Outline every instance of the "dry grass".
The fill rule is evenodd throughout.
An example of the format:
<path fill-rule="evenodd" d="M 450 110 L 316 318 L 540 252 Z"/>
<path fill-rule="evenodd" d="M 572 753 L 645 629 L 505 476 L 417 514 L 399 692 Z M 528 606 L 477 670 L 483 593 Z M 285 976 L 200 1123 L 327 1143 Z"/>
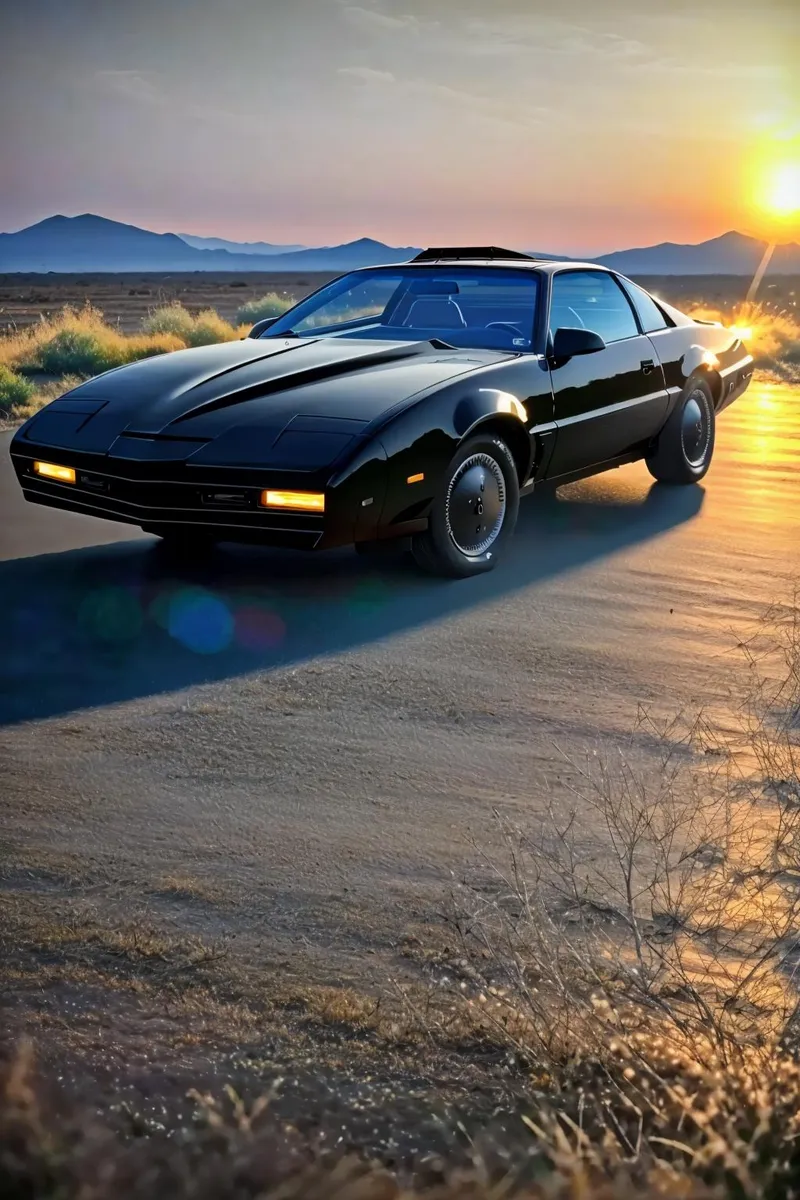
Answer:
<path fill-rule="evenodd" d="M 185 348 L 185 343 L 173 334 L 162 333 L 127 336 L 105 322 L 102 313 L 88 305 L 81 309 L 65 308 L 58 316 L 0 338 L 0 367 L 5 370 L 6 386 L 0 397 L 0 415 L 13 419 L 27 416 L 70 388 L 70 380 L 81 380 L 140 359 Z"/>
<path fill-rule="evenodd" d="M 723 308 L 699 305 L 687 305 L 686 312 L 695 318 L 717 320 L 729 327 L 737 329 L 756 361 L 756 365 L 760 370 L 769 372 L 788 382 L 800 382 L 800 323 L 796 311 L 788 308 L 777 310 L 766 304 L 744 302 Z"/>
<path fill-rule="evenodd" d="M 379 1165 L 312 1144 L 272 1114 L 268 1095 L 249 1105 L 230 1087 L 221 1100 L 193 1091 L 197 1117 L 192 1130 L 179 1138 L 144 1129 L 132 1113 L 129 1128 L 105 1120 L 89 1107 L 69 1106 L 35 1074 L 30 1050 L 24 1049 L 0 1072 L 0 1194 L 19 1200 L 194 1200 L 408 1200 L 425 1195 L 431 1200 L 622 1200 L 650 1196 L 703 1200 L 745 1194 L 687 1182 L 666 1169 L 655 1168 L 648 1179 L 633 1179 L 623 1164 L 603 1178 L 595 1167 L 580 1162 L 567 1143 L 529 1154 L 528 1180 L 515 1180 L 515 1172 L 484 1160 L 476 1151 L 472 1167 L 454 1173 L 435 1161 L 404 1185 Z M 530 1142 L 549 1137 L 531 1118 L 521 1129 Z"/>
<path fill-rule="evenodd" d="M 226 894 L 224 889 L 207 880 L 180 872 L 164 875 L 156 884 L 154 890 L 155 894 L 179 901 L 214 905 L 224 900 Z"/>
<path fill-rule="evenodd" d="M 726 1197 L 784 1197 L 792 1194 L 800 1171 L 800 1103 L 798 951 L 800 944 L 800 606 L 797 598 L 775 607 L 743 646 L 754 678 L 751 692 L 741 709 L 739 727 L 720 738 L 700 720 L 683 733 L 677 725 L 657 730 L 643 718 L 665 747 L 659 772 L 647 780 L 630 768 L 623 751 L 616 762 L 569 762 L 580 781 L 572 814 L 554 811 L 532 830 L 504 827 L 506 854 L 484 866 L 453 892 L 449 923 L 457 948 L 432 966 L 439 988 L 473 1015 L 475 1030 L 506 1044 L 531 1079 L 531 1099 L 546 1115 L 534 1118 L 535 1132 L 557 1162 L 580 1163 L 608 1179 L 623 1164 L 642 1178 L 663 1167 L 680 1180 L 713 1182 Z M 605 833 L 605 845 L 588 847 L 578 830 L 588 811 Z"/>
<path fill-rule="evenodd" d="M 239 308 L 236 315 L 237 322 L 248 327 L 265 318 L 282 315 L 286 311 L 296 302 L 294 298 L 288 298 L 281 296 L 274 292 L 270 292 L 262 297 L 250 300 Z"/>
<path fill-rule="evenodd" d="M 233 324 L 223 319 L 213 308 L 193 312 L 177 301 L 153 309 L 143 318 L 141 334 L 123 334 L 118 327 L 106 322 L 101 311 L 87 303 L 83 308 L 66 307 L 59 313 L 0 337 L 0 419 L 17 420 L 26 418 L 83 379 L 139 359 L 175 350 L 243 338 L 254 321 L 286 311 L 295 300 L 272 292 L 239 308 Z M 800 323 L 790 309 L 776 311 L 767 305 L 737 304 L 723 310 L 685 303 L 691 315 L 736 326 L 755 355 L 760 369 L 789 382 L 800 381 Z"/>
<path fill-rule="evenodd" d="M 0 363 L 0 413 L 24 413 L 31 404 L 36 394 L 37 389 L 30 381 L 12 370 L 4 364 Z"/>
<path fill-rule="evenodd" d="M 4 915 L 0 944 L 6 963 L 48 962 L 53 968 L 64 968 L 64 978 L 71 977 L 73 966 L 90 967 L 115 980 L 134 979 L 168 982 L 174 989 L 180 980 L 187 980 L 194 986 L 203 981 L 211 981 L 211 972 L 227 955 L 222 941 L 212 941 L 193 935 L 171 933 L 156 923 L 145 909 L 123 921 L 100 917 L 89 904 L 69 902 L 58 906 L 49 896 L 0 890 Z"/>
<path fill-rule="evenodd" d="M 64 308 L 58 316 L 0 338 L 0 363 L 15 371 L 43 371 L 52 375 L 78 374 L 84 376 L 113 368 L 149 355 L 163 353 L 183 347 L 181 340 L 169 335 L 136 335 L 127 337 L 106 323 L 100 311 L 86 304 L 82 309 Z"/>
<path fill-rule="evenodd" d="M 675 1200 L 785 1200 L 795 1194 L 800 1076 L 797 1066 L 787 1061 L 728 1073 L 700 1073 L 671 1059 L 658 1062 L 657 1088 L 638 1064 L 620 1060 L 619 1070 L 586 1082 L 587 1107 L 576 1102 L 571 1116 L 534 1099 L 519 1119 L 514 1156 L 498 1161 L 475 1146 L 470 1166 L 450 1170 L 441 1160 L 422 1164 L 400 1180 L 384 1168 L 342 1151 L 329 1151 L 273 1114 L 269 1093 L 248 1103 L 230 1086 L 218 1098 L 194 1089 L 188 1093 L 196 1111 L 192 1126 L 179 1136 L 144 1120 L 125 1104 L 101 1118 L 95 1105 L 69 1104 L 34 1073 L 31 1053 L 24 1048 L 0 1073 L 0 1194 L 32 1200 L 242 1200 L 246 1198 L 399 1200 L 424 1195 L 436 1200 L 631 1200 L 635 1197 L 671 1197 Z M 600 1131 L 589 1114 L 592 1092 L 611 1082 L 616 1090 Z M 644 1168 L 637 1142 L 645 1136 L 657 1152 Z"/>
<path fill-rule="evenodd" d="M 186 348 L 235 339 L 243 334 L 210 309 L 194 315 L 177 303 L 153 311 L 145 320 L 142 334 L 127 335 L 106 322 L 101 312 L 87 304 L 82 309 L 65 308 L 57 315 L 0 338 L 0 415 L 10 420 L 27 417 L 82 380 L 137 360 Z"/>
<path fill-rule="evenodd" d="M 145 334 L 152 336 L 164 335 L 178 338 L 184 346 L 193 347 L 233 340 L 241 335 L 238 329 L 226 321 L 212 308 L 193 314 L 180 303 L 173 303 L 156 309 L 144 319 L 143 328 Z"/>
<path fill-rule="evenodd" d="M 31 394 L 29 400 L 15 404 L 5 405 L 0 401 L 0 420 L 5 414 L 6 419 L 17 420 L 25 420 L 53 400 L 60 398 L 84 381 L 84 377 L 76 374 L 67 374 L 54 379 L 45 381 L 38 380 L 34 383 L 23 376 L 15 376 L 24 379 L 31 389 Z"/>

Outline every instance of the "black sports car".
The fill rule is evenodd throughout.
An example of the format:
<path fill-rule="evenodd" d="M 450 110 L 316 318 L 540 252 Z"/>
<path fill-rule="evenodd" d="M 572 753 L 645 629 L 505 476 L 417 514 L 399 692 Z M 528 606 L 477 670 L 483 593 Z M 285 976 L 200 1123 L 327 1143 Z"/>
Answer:
<path fill-rule="evenodd" d="M 656 480 L 691 485 L 704 476 L 711 462 L 717 413 L 745 390 L 752 375 L 752 358 L 736 335 L 717 324 L 696 322 L 610 270 L 571 262 L 540 261 L 516 252 L 487 248 L 427 250 L 408 263 L 354 271 L 329 283 L 278 318 L 259 322 L 245 339 L 172 353 L 118 368 L 82 384 L 35 415 L 15 434 L 10 453 L 25 496 L 30 501 L 127 522 L 186 547 L 230 539 L 316 549 L 351 544 L 366 550 L 393 538 L 409 537 L 417 562 L 432 572 L 464 577 L 492 568 L 513 534 L 520 496 L 543 480 L 563 482 L 643 457 Z"/>

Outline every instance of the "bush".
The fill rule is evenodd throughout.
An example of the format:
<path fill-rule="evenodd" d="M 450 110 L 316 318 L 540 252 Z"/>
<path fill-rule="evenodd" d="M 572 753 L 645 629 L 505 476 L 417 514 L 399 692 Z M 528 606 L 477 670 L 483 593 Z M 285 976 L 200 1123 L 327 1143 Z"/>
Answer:
<path fill-rule="evenodd" d="M 125 338 L 125 362 L 133 362 L 149 357 L 180 350 L 186 348 L 185 343 L 177 335 L 166 333 L 149 335 L 135 335 Z"/>
<path fill-rule="evenodd" d="M 86 378 L 139 359 L 184 348 L 188 342 L 172 333 L 160 333 L 127 336 L 105 322 L 103 314 L 87 305 L 82 311 L 66 308 L 57 316 L 49 320 L 43 320 L 28 329 L 0 339 L 0 364 L 13 371 L 42 371 L 55 376 L 69 375 Z"/>
<path fill-rule="evenodd" d="M 97 362 L 120 356 L 119 346 L 125 341 L 122 335 L 105 323 L 102 313 L 87 304 L 81 311 L 67 306 L 56 316 L 48 319 L 42 318 L 35 324 L 19 332 L 13 332 L 0 339 L 0 362 L 16 371 L 51 370 L 50 363 L 57 363 L 51 373 L 62 374 L 61 359 Z M 90 370 L 80 372 L 84 374 L 96 372 L 99 368 L 93 365 Z M 48 349 L 43 360 L 43 352 L 54 342 L 52 352 Z"/>
<path fill-rule="evenodd" d="M 178 302 L 155 309 L 142 321 L 145 333 L 153 335 L 171 335 L 179 339 L 184 346 L 194 347 L 232 340 L 237 336 L 236 330 L 213 309 L 207 309 L 195 315 Z"/>
<path fill-rule="evenodd" d="M 184 343 L 175 335 L 163 334 L 147 337 L 124 337 L 109 329 L 106 337 L 89 330 L 64 329 L 57 333 L 40 347 L 38 355 L 38 364 L 42 370 L 54 375 L 75 375 L 87 378 L 136 360 L 185 348 Z"/>
<path fill-rule="evenodd" d="M 30 403 L 35 391 L 33 384 L 0 363 L 0 415 L 9 416 L 17 415 L 21 411 Z"/>
<path fill-rule="evenodd" d="M 69 373 L 87 376 L 96 375 L 124 363 L 125 357 L 123 346 L 101 338 L 92 330 L 62 329 L 40 347 L 38 354 L 38 366 L 48 374 L 61 375 Z"/>
<path fill-rule="evenodd" d="M 150 334 L 170 334 L 180 338 L 184 345 L 188 345 L 194 322 L 192 315 L 182 304 L 176 302 L 154 309 L 142 322 L 143 332 Z"/>
<path fill-rule="evenodd" d="M 227 322 L 213 309 L 209 309 L 197 314 L 193 321 L 193 325 L 188 338 L 188 344 L 193 347 L 224 342 L 232 340 L 237 336 L 233 327 Z"/>
<path fill-rule="evenodd" d="M 18 407 L 12 414 L 15 418 L 27 419 L 52 401 L 65 395 L 85 381 L 82 377 L 78 376 L 67 375 L 55 380 L 35 386 L 33 393 L 27 403 Z"/>
<path fill-rule="evenodd" d="M 251 326 L 260 320 L 270 317 L 276 317 L 281 315 L 297 303 L 294 299 L 281 297 L 275 292 L 267 294 L 261 298 L 252 300 L 243 305 L 238 311 L 235 319 L 237 324 L 245 324 Z"/>

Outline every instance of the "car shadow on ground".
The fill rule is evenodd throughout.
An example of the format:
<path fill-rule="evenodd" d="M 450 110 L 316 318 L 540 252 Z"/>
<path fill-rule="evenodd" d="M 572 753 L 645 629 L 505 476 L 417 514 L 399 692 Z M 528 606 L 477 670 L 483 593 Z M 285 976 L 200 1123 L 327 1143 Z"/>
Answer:
<path fill-rule="evenodd" d="M 703 489 L 623 484 L 617 472 L 553 492 L 544 490 L 523 503 L 515 537 L 505 560 L 491 573 L 469 580 L 449 581 L 425 577 L 402 557 L 374 562 L 347 551 L 308 555 L 237 546 L 221 546 L 202 562 L 180 562 L 158 543 L 139 539 L 0 563 L 0 594 L 4 611 L 0 668 L 0 725 L 46 718 L 274 668 L 319 655 L 353 648 L 476 608 L 661 535 L 696 517 L 703 503 Z"/>

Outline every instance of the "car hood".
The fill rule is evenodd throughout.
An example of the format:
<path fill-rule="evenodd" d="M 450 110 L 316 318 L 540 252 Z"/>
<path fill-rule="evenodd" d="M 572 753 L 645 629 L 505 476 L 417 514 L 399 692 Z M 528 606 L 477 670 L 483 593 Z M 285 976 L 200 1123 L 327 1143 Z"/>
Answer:
<path fill-rule="evenodd" d="M 452 349 L 435 342 L 416 343 L 332 338 L 306 339 L 246 339 L 182 351 L 134 363 L 89 380 L 47 407 L 24 426 L 20 438 L 34 443 L 127 457 L 182 457 L 197 461 L 222 461 L 229 463 L 265 462 L 265 452 L 290 426 L 295 434 L 328 433 L 331 454 L 392 410 L 426 389 L 463 374 L 516 356 L 497 351 Z M 327 453 L 318 446 L 316 455 Z"/>

